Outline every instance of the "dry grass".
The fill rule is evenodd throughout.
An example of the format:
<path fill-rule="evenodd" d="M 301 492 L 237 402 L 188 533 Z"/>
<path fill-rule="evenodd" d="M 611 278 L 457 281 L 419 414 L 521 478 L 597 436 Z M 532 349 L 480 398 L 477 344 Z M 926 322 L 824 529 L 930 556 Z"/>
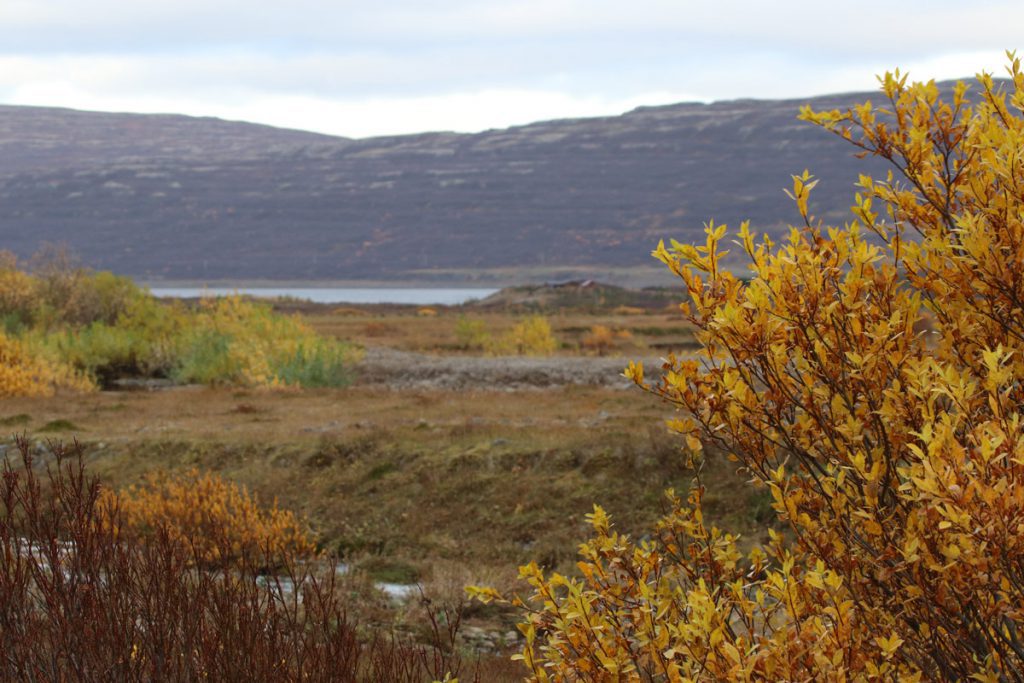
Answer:
<path fill-rule="evenodd" d="M 0 440 L 16 431 L 42 442 L 47 424 L 73 424 L 58 436 L 82 439 L 90 470 L 115 488 L 140 483 L 152 470 L 211 470 L 309 519 L 324 549 L 342 554 L 345 561 L 375 580 L 418 580 L 434 603 L 451 601 L 466 583 L 513 586 L 517 565 L 531 560 L 572 572 L 576 545 L 589 535 L 584 517 L 597 502 L 607 509 L 620 529 L 640 537 L 662 513 L 662 492 L 666 487 L 687 488 L 695 473 L 684 468 L 680 445 L 662 427 L 670 409 L 638 391 L 576 386 L 527 391 L 396 391 L 359 385 L 347 388 L 282 392 L 185 387 L 153 392 L 106 392 L 70 397 L 3 399 L 0 403 Z M 335 311 L 316 306 L 307 319 L 317 330 L 366 344 L 437 353 L 466 353 L 454 348 L 458 313 L 441 307 L 437 316 L 417 316 L 414 309 Z M 564 344 L 559 354 L 578 355 L 577 342 L 597 324 L 631 331 L 625 346 L 609 351 L 624 358 L 650 354 L 657 344 L 689 344 L 689 330 L 678 314 L 625 312 L 596 315 L 565 313 L 549 318 Z M 764 501 L 741 488 L 733 464 L 711 457 L 704 471 L 709 515 L 756 542 L 765 534 Z M 377 598 L 353 606 L 363 624 L 418 632 L 428 628 L 428 614 L 415 602 L 397 611 Z M 475 606 L 465 615 L 470 625 L 506 632 L 511 617 L 490 607 Z M 479 315 L 499 335 L 521 318 L 504 312 Z"/>
<path fill-rule="evenodd" d="M 86 473 L 80 450 L 53 448 L 54 459 L 41 474 L 27 443 L 20 441 L 16 458 L 8 458 L 0 469 L 0 553 L 0 678 L 12 681 L 163 681 L 180 680 L 255 681 L 424 682 L 463 675 L 463 680 L 513 680 L 504 667 L 464 663 L 457 647 L 462 610 L 424 603 L 427 647 L 376 634 L 365 640 L 348 617 L 333 566 L 308 565 L 286 557 L 280 578 L 260 576 L 261 557 L 242 555 L 225 564 L 199 567 L 194 541 L 230 544 L 230 540 L 213 536 L 177 538 L 169 527 L 158 524 L 144 540 L 125 535 L 115 501 L 101 499 L 99 483 Z"/>
<path fill-rule="evenodd" d="M 365 346 L 382 346 L 408 351 L 450 354 L 480 353 L 463 348 L 455 330 L 461 317 L 481 321 L 488 332 L 495 338 L 507 333 L 524 318 L 524 314 L 437 307 L 437 316 L 420 316 L 414 307 L 349 307 L 308 306 L 304 318 L 319 334 L 331 336 Z M 595 353 L 583 343 L 596 324 L 612 330 L 629 332 L 629 338 L 618 337 L 605 353 L 624 357 L 643 356 L 673 348 L 677 350 L 693 348 L 692 329 L 677 310 L 646 312 L 639 309 L 631 312 L 611 311 L 598 314 L 568 311 L 549 314 L 548 318 L 559 345 L 556 353 L 560 355 L 586 355 Z"/>
<path fill-rule="evenodd" d="M 508 567 L 535 558 L 553 566 L 568 563 L 587 530 L 583 518 L 595 501 L 605 505 L 624 529 L 641 534 L 660 513 L 661 491 L 668 486 L 685 487 L 691 479 L 677 445 L 660 424 L 669 414 L 662 404 L 639 393 L 575 386 L 534 392 L 403 392 L 356 387 L 288 393 L 189 388 L 147 393 L 103 393 L 75 398 L 9 399 L 0 404 L 0 416 L 29 415 L 29 421 L 16 428 L 32 434 L 51 421 L 68 420 L 82 430 L 73 434 L 84 440 L 93 470 L 116 487 L 136 483 L 154 469 L 208 468 L 247 486 L 265 500 L 275 500 L 311 519 L 326 547 L 351 554 L 383 556 L 418 566 L 427 574 L 433 561 L 456 561 L 479 567 Z M 750 502 L 730 498 L 737 479 L 728 463 L 712 459 L 708 481 L 711 502 L 743 532 L 757 528 L 743 517 Z"/>

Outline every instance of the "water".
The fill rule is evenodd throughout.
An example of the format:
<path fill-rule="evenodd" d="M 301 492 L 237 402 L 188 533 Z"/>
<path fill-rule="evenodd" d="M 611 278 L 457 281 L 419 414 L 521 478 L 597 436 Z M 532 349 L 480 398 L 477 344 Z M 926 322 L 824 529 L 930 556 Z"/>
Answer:
<path fill-rule="evenodd" d="M 162 298 L 194 298 L 206 296 L 224 296 L 234 294 L 242 294 L 259 298 L 292 297 L 319 303 L 438 305 L 459 305 L 475 299 L 483 299 L 499 290 L 491 288 L 314 288 L 292 287 L 243 287 L 233 288 L 213 287 L 209 288 L 189 287 L 154 287 L 149 289 L 154 296 Z"/>
<path fill-rule="evenodd" d="M 421 586 L 415 583 L 407 584 L 376 581 L 373 585 L 391 600 L 399 603 L 407 601 L 421 592 Z M 279 590 L 284 595 L 289 596 L 295 593 L 296 589 L 295 583 L 289 576 L 256 576 L 256 585 L 274 590 Z M 335 572 L 340 576 L 347 574 L 350 567 L 345 563 L 338 563 L 335 567 Z"/>

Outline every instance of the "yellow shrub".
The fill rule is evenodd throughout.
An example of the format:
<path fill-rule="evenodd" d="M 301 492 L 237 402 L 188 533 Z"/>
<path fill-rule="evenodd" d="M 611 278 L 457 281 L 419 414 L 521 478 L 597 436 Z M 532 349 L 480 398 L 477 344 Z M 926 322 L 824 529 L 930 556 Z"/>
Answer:
<path fill-rule="evenodd" d="M 592 517 L 595 537 L 581 548 L 580 579 L 545 574 L 532 565 L 521 570 L 534 589 L 523 606 L 524 659 L 535 680 L 1019 681 L 1024 667 L 1024 397 L 1024 196 L 1024 70 L 1012 54 L 1008 94 L 982 73 L 979 93 L 969 101 L 961 83 L 946 100 L 935 83 L 909 84 L 897 72 L 882 79 L 886 109 L 864 105 L 845 112 L 802 112 L 802 116 L 890 163 L 904 179 L 861 177 L 850 224 L 829 227 L 810 217 L 808 198 L 815 182 L 808 172 L 793 177 L 792 195 L 802 220 L 779 245 L 742 225 L 736 238 L 751 263 L 752 278 L 742 281 L 722 266 L 726 228 L 709 224 L 704 244 L 660 244 L 654 254 L 682 279 L 688 291 L 688 313 L 703 349 L 698 359 L 668 357 L 659 381 L 648 385 L 642 365 L 630 364 L 627 375 L 683 412 L 671 425 L 695 451 L 705 446 L 729 455 L 770 492 L 789 541 L 776 534 L 767 550 L 742 559 L 731 537 L 703 525 L 699 489 L 661 522 L 654 539 L 638 544 L 615 533 L 599 508 Z"/>
<path fill-rule="evenodd" d="M 627 340 L 632 337 L 632 333 L 628 330 L 624 329 L 614 330 L 604 325 L 597 324 L 592 326 L 589 332 L 583 336 L 580 343 L 583 348 L 594 352 L 602 356 L 614 348 L 616 344 L 619 340 Z"/>
<path fill-rule="evenodd" d="M 89 391 L 95 388 L 91 381 L 66 364 L 53 361 L 31 351 L 27 344 L 20 340 L 11 338 L 0 329 L 0 397 L 17 396 L 50 396 L 58 389 L 66 389 L 74 391 Z"/>
<path fill-rule="evenodd" d="M 17 260 L 14 255 L 7 252 L 0 251 L 0 318 L 9 315 L 16 315 L 27 320 L 35 303 L 36 292 L 35 281 L 30 275 L 18 269 Z"/>
<path fill-rule="evenodd" d="M 539 315 L 530 316 L 519 322 L 508 332 L 494 341 L 491 349 L 492 353 L 505 354 L 532 355 L 549 355 L 554 352 L 559 344 L 546 317 Z"/>
<path fill-rule="evenodd" d="M 106 490 L 103 495 L 115 498 L 129 532 L 143 536 L 159 527 L 166 529 L 174 540 L 189 543 L 195 547 L 199 561 L 212 564 L 245 556 L 276 564 L 287 558 L 309 557 L 315 554 L 315 545 L 306 526 L 300 523 L 293 513 L 276 507 L 262 508 L 246 488 L 211 473 L 193 470 L 183 474 L 158 473 L 150 475 L 142 486 L 133 486 L 116 493 Z M 107 505 L 101 505 L 99 509 L 109 509 Z"/>

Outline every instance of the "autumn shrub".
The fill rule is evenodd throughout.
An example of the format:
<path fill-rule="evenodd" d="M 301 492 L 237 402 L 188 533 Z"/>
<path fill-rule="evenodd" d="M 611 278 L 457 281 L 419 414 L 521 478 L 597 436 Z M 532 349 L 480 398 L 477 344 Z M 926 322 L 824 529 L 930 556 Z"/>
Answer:
<path fill-rule="evenodd" d="M 83 325 L 95 322 L 113 323 L 131 302 L 148 295 L 129 278 L 104 271 L 94 271 L 81 265 L 76 257 L 62 246 L 45 245 L 30 260 L 28 266 L 33 280 L 34 298 L 33 322 L 46 328 L 58 327 L 66 324 Z"/>
<path fill-rule="evenodd" d="M 0 252 L 0 327 L 29 357 L 45 359 L 51 369 L 71 368 L 70 373 L 103 386 L 125 377 L 158 377 L 193 383 L 280 387 L 343 386 L 351 380 L 351 368 L 359 355 L 350 345 L 320 337 L 298 319 L 274 313 L 269 306 L 232 297 L 202 300 L 197 309 L 160 301 L 124 277 L 82 268 L 60 250 L 33 258 L 31 272 L 21 269 L 15 257 Z M 13 368 L 0 369 L 13 377 Z"/>
<path fill-rule="evenodd" d="M 743 281 L 723 267 L 726 228 L 711 224 L 704 245 L 660 245 L 655 253 L 688 287 L 686 310 L 703 348 L 695 357 L 668 357 L 658 382 L 648 383 L 641 365 L 630 365 L 628 376 L 682 411 L 670 425 L 690 446 L 728 454 L 772 497 L 775 514 L 787 531 L 744 558 L 734 538 L 704 523 L 699 485 L 685 503 L 677 499 L 650 539 L 639 542 L 618 535 L 600 508 L 591 517 L 595 537 L 582 547 L 578 578 L 546 573 L 532 565 L 521 569 L 533 592 L 517 602 L 523 611 L 524 660 L 534 680 L 935 680 L 1020 681 L 1024 679 L 1024 273 L 1024 72 L 1011 54 L 1008 88 L 981 73 L 975 94 L 961 83 L 944 94 L 933 82 L 909 84 L 897 71 L 882 78 L 882 105 L 866 103 L 846 111 L 801 111 L 801 116 L 891 164 L 885 179 L 861 176 L 849 224 L 828 226 L 812 217 L 808 197 L 816 181 L 807 173 L 793 177 L 793 197 L 803 221 L 777 243 L 742 224 L 735 241 L 750 263 L 751 277 Z"/>
<path fill-rule="evenodd" d="M 604 325 L 596 324 L 581 338 L 580 345 L 582 349 L 603 356 L 613 350 L 620 341 L 629 339 L 633 336 L 629 330 L 622 329 L 616 330 Z"/>
<path fill-rule="evenodd" d="M 492 337 L 483 320 L 468 318 L 462 315 L 456 323 L 455 334 L 457 340 L 460 347 L 467 350 L 481 351 L 489 347 L 493 342 Z"/>
<path fill-rule="evenodd" d="M 190 324 L 191 315 L 181 304 L 162 302 L 151 296 L 145 296 L 130 301 L 112 323 L 98 321 L 77 329 L 67 328 L 61 332 L 49 334 L 42 343 L 54 346 L 59 356 L 105 383 L 121 377 L 170 377 L 181 363 L 183 339 Z"/>
<path fill-rule="evenodd" d="M 11 333 L 16 333 L 31 324 L 34 304 L 35 283 L 32 277 L 19 268 L 17 258 L 9 252 L 0 251 L 0 322 L 2 322 L 2 330 Z"/>
<path fill-rule="evenodd" d="M 268 306 L 242 300 L 239 296 L 203 300 L 196 311 L 159 301 L 125 277 L 83 268 L 66 250 L 48 245 L 23 267 L 13 255 L 0 251 L 0 328 L 27 356 L 46 359 L 52 370 L 71 366 L 72 372 L 104 386 L 121 377 L 169 377 L 184 382 L 235 384 L 254 386 L 340 386 L 350 381 L 350 368 L 357 355 L 347 344 L 317 336 L 310 328 L 294 318 L 276 314 Z M 22 374 L 23 369 L 1 368 L 8 375 Z"/>
<path fill-rule="evenodd" d="M 306 325 L 296 318 L 276 314 L 267 306 L 232 296 L 202 300 L 199 310 L 184 329 L 179 362 L 172 374 L 181 381 L 211 384 L 219 383 L 260 386 L 341 386 L 350 380 L 349 367 L 358 356 L 353 349 L 339 342 L 319 337 Z"/>
<path fill-rule="evenodd" d="M 554 334 L 547 318 L 541 315 L 532 315 L 525 318 L 515 324 L 512 329 L 492 340 L 488 349 L 491 353 L 506 355 L 510 354 L 521 355 L 540 356 L 552 354 L 558 348 L 558 341 Z"/>
<path fill-rule="evenodd" d="M 94 323 L 79 329 L 70 328 L 47 334 L 28 335 L 28 340 L 35 340 L 38 346 L 52 350 L 52 354 L 96 380 L 99 385 L 106 386 L 118 379 L 128 377 L 149 377 L 166 376 L 170 369 L 156 353 L 149 340 L 139 335 L 137 331 L 118 326 L 101 323 Z"/>
<path fill-rule="evenodd" d="M 85 471 L 81 448 L 53 444 L 46 464 L 37 461 L 24 439 L 0 462 L 0 681 L 255 681 L 365 683 L 422 683 L 439 680 L 487 681 L 481 668 L 464 663 L 455 646 L 459 617 L 452 611 L 446 624 L 436 624 L 426 645 L 412 643 L 350 621 L 333 564 L 302 562 L 288 554 L 273 576 L 264 575 L 265 566 L 243 558 L 214 567 L 202 566 L 207 542 L 231 545 L 216 529 L 203 528 L 214 536 L 184 535 L 157 518 L 145 535 L 135 535 L 126 524 L 118 497 L 105 496 L 98 482 Z"/>
<path fill-rule="evenodd" d="M 192 470 L 182 473 L 159 472 L 150 474 L 142 485 L 129 487 L 116 493 L 105 491 L 104 496 L 117 503 L 106 507 L 117 509 L 127 533 L 144 536 L 160 529 L 174 541 L 187 541 L 195 546 L 191 550 L 203 564 L 212 565 L 244 558 L 272 566 L 282 563 L 288 558 L 312 558 L 315 554 L 315 542 L 308 528 L 290 511 L 279 508 L 276 504 L 265 508 L 245 487 L 224 479 L 213 473 Z"/>
<path fill-rule="evenodd" d="M 13 337 L 0 330 L 0 398 L 12 396 L 48 396 L 61 389 L 76 391 L 89 391 L 95 388 L 91 381 L 68 364 L 47 357 L 35 351 L 22 341 Z"/>

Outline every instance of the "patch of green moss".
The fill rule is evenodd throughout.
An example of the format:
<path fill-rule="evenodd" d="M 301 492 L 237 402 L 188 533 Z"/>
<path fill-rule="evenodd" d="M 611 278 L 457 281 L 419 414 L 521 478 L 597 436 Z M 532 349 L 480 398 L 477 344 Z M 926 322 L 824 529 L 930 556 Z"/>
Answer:
<path fill-rule="evenodd" d="M 71 421 L 64 419 L 59 419 L 48 422 L 37 430 L 39 432 L 55 432 L 78 431 L 82 431 L 82 429 Z"/>

